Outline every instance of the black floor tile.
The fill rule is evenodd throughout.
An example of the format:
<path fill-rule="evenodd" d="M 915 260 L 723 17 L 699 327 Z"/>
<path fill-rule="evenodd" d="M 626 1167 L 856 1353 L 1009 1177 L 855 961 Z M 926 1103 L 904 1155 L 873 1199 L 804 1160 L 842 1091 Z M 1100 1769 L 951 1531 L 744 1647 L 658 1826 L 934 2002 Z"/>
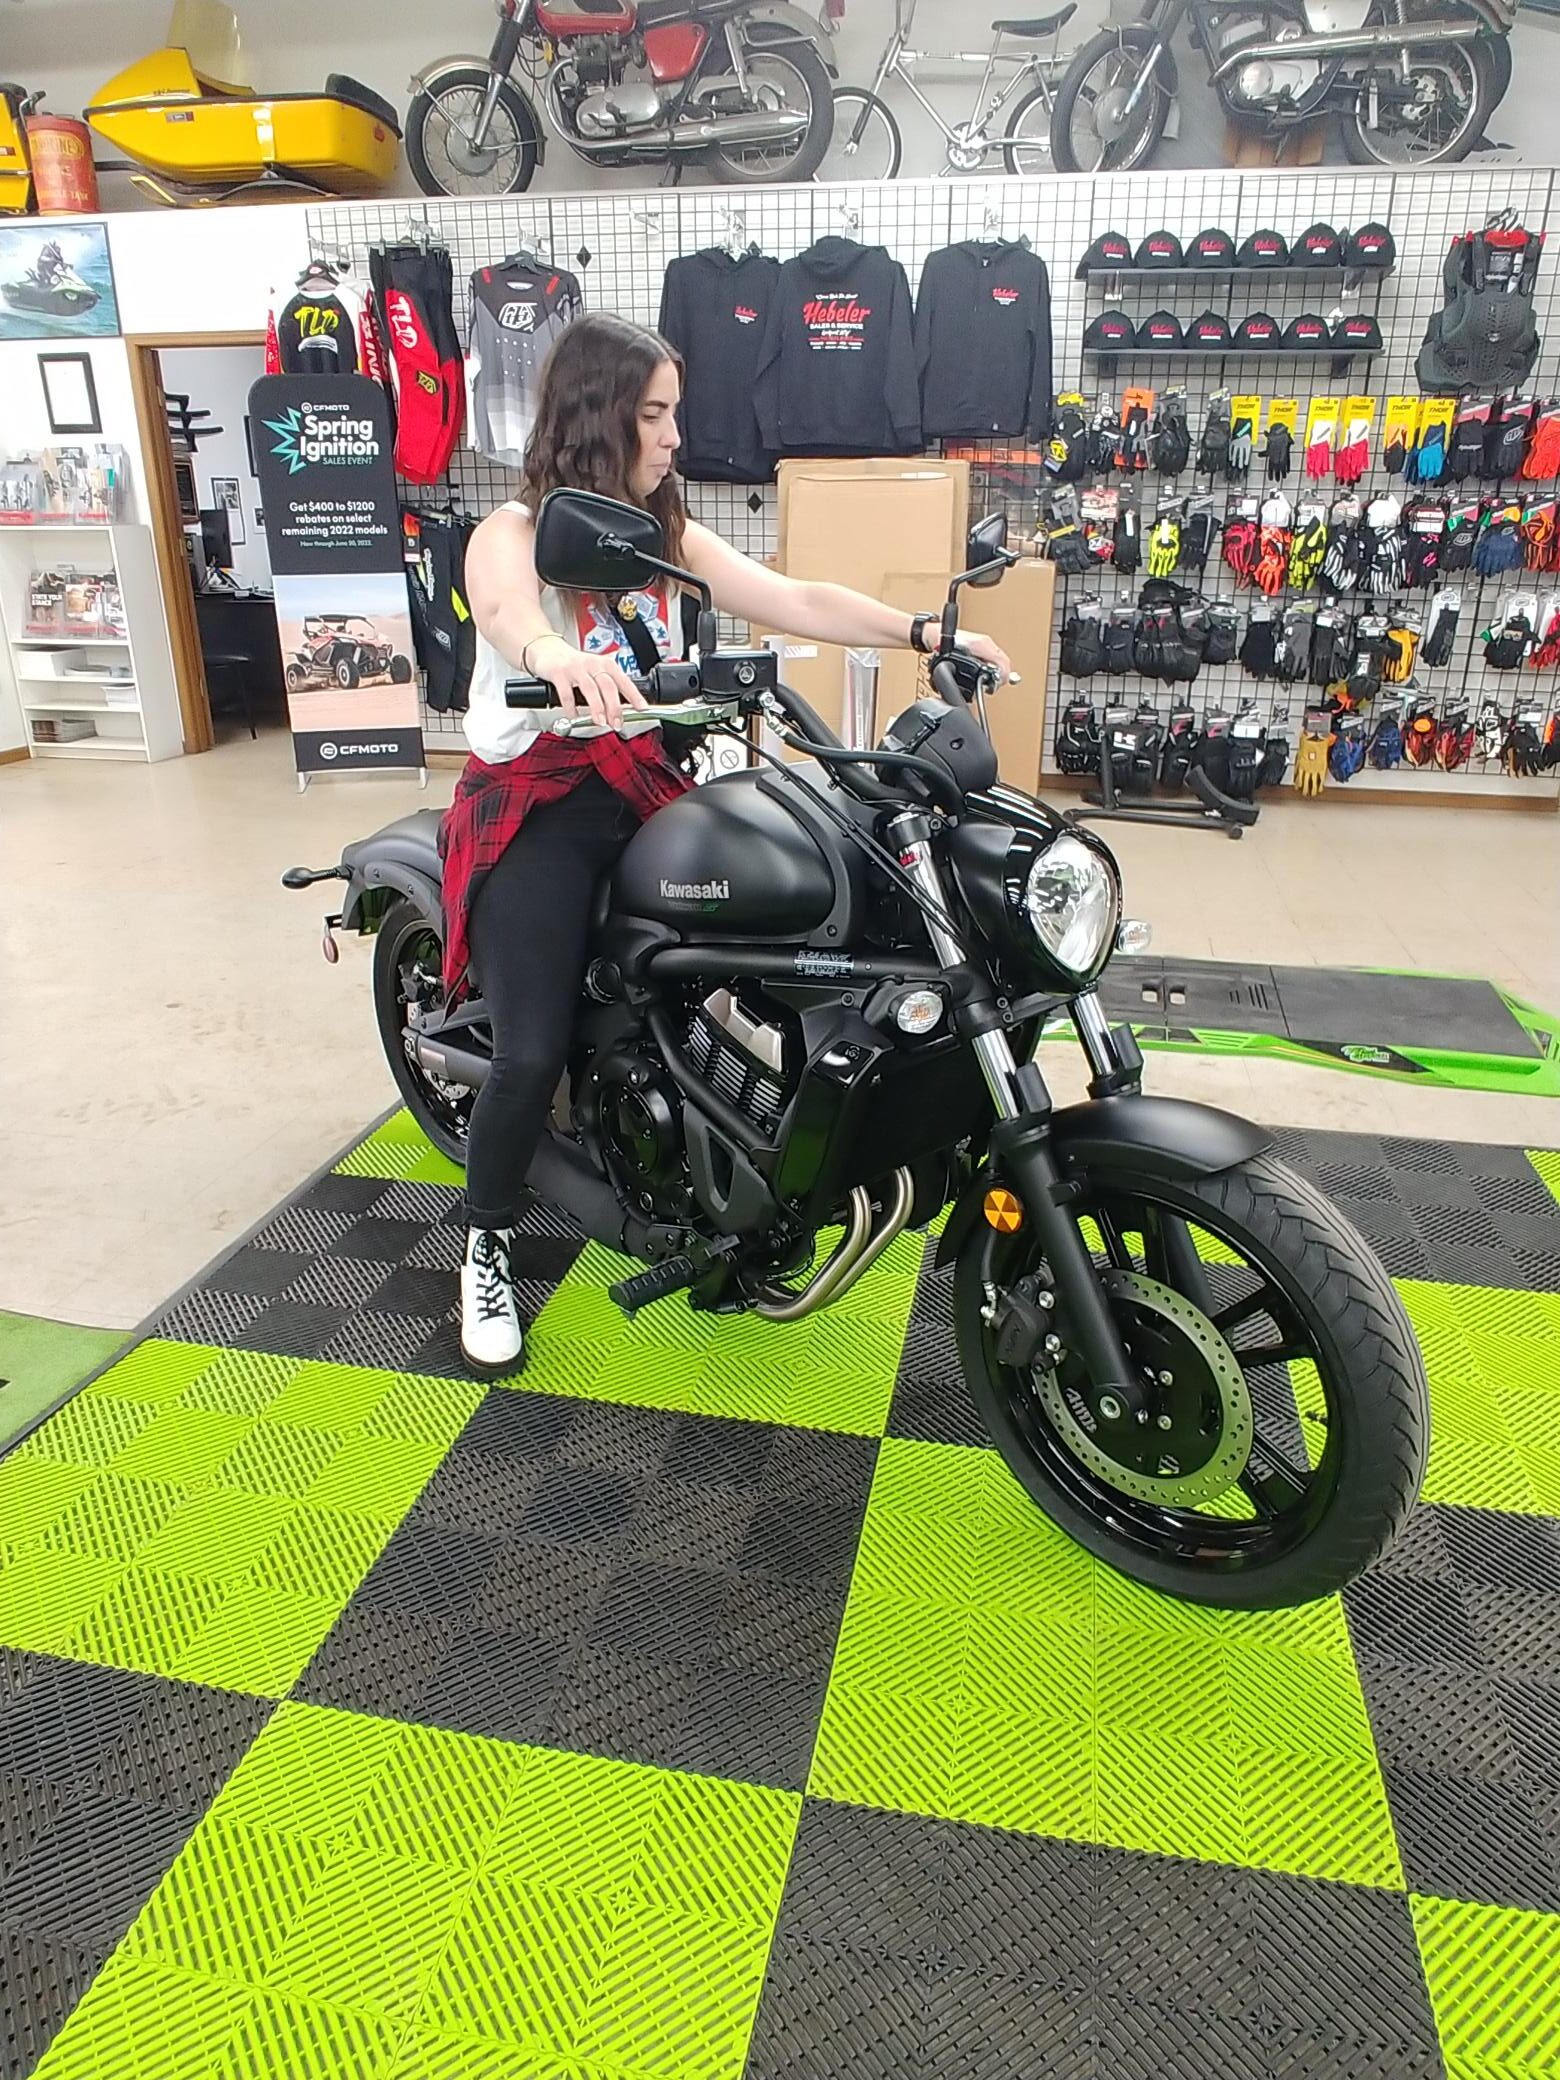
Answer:
<path fill-rule="evenodd" d="M 1383 1770 L 1407 1883 L 1413 1892 L 1560 1914 L 1560 1880 L 1544 1830 L 1519 1783 L 1487 1783 L 1420 1770 L 1411 1772 L 1388 1764 Z"/>
<path fill-rule="evenodd" d="M 58 2033 L 101 1965 L 102 1958 L 90 1948 L 0 1927 L 0 2064 L 0 2080 L 22 2080 L 31 2073 L 53 2037 Z"/>

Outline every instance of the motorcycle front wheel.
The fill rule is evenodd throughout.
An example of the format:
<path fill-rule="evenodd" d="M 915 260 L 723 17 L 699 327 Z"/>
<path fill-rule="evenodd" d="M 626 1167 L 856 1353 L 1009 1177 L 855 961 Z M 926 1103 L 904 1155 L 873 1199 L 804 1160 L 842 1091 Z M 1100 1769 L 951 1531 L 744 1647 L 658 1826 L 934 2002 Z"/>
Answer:
<path fill-rule="evenodd" d="M 539 160 L 539 133 L 536 114 L 526 96 L 507 78 L 500 83 L 494 114 L 486 137 L 480 145 L 473 141 L 491 76 L 486 66 L 471 66 L 441 74 L 434 88 L 417 92 L 408 109 L 404 138 L 409 163 L 420 192 L 432 196 L 496 196 L 521 192 L 529 187 Z"/>
<path fill-rule="evenodd" d="M 750 96 L 763 108 L 806 114 L 807 125 L 793 144 L 710 149 L 706 160 L 717 178 L 733 185 L 812 181 L 830 146 L 834 123 L 833 85 L 823 60 L 809 43 L 799 40 L 779 48 L 749 48 L 745 54 Z"/>
<path fill-rule="evenodd" d="M 954 1313 L 960 1361 L 978 1409 L 1006 1464 L 1046 1514 L 1081 1545 L 1123 1574 L 1182 1600 L 1243 1610 L 1290 1607 L 1331 1595 L 1359 1577 L 1392 1543 L 1419 1495 L 1428 1449 L 1428 1396 L 1422 1358 L 1396 1291 L 1362 1239 L 1309 1183 L 1267 1154 L 1191 1184 L 1133 1173 L 1129 1164 L 1078 1179 L 1083 1231 L 1148 1403 L 1141 1417 L 1117 1413 L 1066 1350 L 1028 1369 L 1000 1361 L 991 1304 L 1022 1281 L 1043 1292 L 1045 1273 L 1027 1229 L 1003 1235 L 982 1224 L 963 1250 L 955 1277 Z"/>
<path fill-rule="evenodd" d="M 1147 164 L 1163 138 L 1170 112 L 1171 96 L 1163 83 L 1166 57 L 1158 58 L 1155 73 L 1129 116 L 1122 111 L 1160 43 L 1157 33 L 1145 24 L 1131 24 L 1103 30 L 1079 47 L 1057 91 L 1051 122 L 1051 161 L 1057 173 L 1132 171 Z"/>
<path fill-rule="evenodd" d="M 1411 167 L 1460 162 L 1476 147 L 1509 82 L 1509 57 L 1502 67 L 1485 39 L 1471 43 L 1422 46 L 1411 51 L 1406 76 L 1396 64 L 1384 62 L 1359 79 L 1355 100 L 1341 117 L 1342 142 L 1348 159 L 1356 164 Z"/>

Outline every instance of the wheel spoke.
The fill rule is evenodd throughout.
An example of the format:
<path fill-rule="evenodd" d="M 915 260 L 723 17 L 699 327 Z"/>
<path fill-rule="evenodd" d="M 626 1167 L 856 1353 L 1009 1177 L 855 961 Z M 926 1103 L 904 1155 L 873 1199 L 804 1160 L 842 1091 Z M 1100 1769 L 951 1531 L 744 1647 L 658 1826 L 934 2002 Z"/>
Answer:
<path fill-rule="evenodd" d="M 1260 1468 L 1250 1459 L 1236 1484 L 1250 1501 L 1260 1517 L 1270 1522 L 1302 1500 L 1309 1485 L 1309 1475 L 1296 1468 L 1281 1452 L 1260 1440 L 1258 1446 L 1263 1463 Z"/>
<path fill-rule="evenodd" d="M 1251 1368 L 1313 1359 L 1314 1354 L 1307 1344 L 1288 1342 L 1276 1345 L 1267 1345 L 1251 1349 L 1231 1347 L 1234 1355 L 1243 1372 Z"/>
<path fill-rule="evenodd" d="M 1262 1282 L 1250 1293 L 1210 1316 L 1212 1326 L 1229 1341 L 1231 1331 L 1256 1315 L 1265 1314 L 1276 1321 L 1271 1302 L 1271 1289 Z"/>

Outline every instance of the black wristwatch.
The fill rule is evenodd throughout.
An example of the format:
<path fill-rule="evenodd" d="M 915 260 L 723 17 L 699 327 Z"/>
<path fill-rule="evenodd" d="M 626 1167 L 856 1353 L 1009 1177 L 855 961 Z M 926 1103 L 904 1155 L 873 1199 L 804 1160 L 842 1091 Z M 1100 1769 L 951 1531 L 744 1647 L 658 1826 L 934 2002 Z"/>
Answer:
<path fill-rule="evenodd" d="M 941 614 L 937 612 L 919 612 L 913 615 L 911 623 L 911 648 L 924 655 L 930 654 L 930 647 L 924 641 L 925 632 L 929 624 L 937 624 L 940 632 Z"/>

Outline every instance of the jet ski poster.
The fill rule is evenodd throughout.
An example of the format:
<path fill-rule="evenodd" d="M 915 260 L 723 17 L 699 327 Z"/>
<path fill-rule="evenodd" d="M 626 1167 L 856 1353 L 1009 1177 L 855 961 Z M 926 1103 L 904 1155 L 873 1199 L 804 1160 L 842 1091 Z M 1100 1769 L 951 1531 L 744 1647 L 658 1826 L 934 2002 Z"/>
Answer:
<path fill-rule="evenodd" d="M 0 227 L 0 340 L 81 338 L 119 334 L 120 322 L 106 230 L 102 224 L 55 225 L 44 222 Z"/>

